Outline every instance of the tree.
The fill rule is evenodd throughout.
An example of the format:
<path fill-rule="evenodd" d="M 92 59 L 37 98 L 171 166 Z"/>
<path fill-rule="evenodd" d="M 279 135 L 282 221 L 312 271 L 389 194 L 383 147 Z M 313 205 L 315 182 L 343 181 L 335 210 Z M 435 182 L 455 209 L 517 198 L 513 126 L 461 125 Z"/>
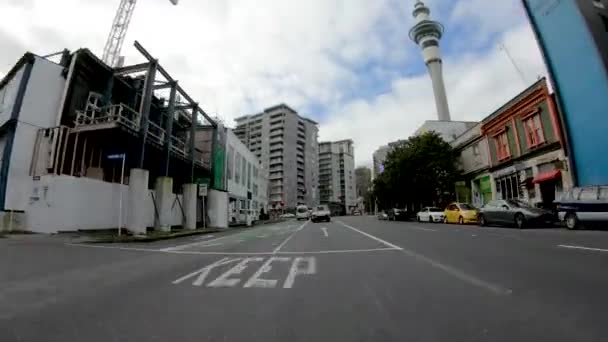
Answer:
<path fill-rule="evenodd" d="M 431 132 L 412 137 L 395 146 L 387 156 L 384 167 L 384 172 L 374 180 L 374 195 L 381 208 L 398 207 L 419 207 L 425 205 L 442 205 L 450 199 L 454 189 L 454 184 L 460 175 L 456 165 L 457 154 L 450 145 L 446 142 L 435 132 Z"/>

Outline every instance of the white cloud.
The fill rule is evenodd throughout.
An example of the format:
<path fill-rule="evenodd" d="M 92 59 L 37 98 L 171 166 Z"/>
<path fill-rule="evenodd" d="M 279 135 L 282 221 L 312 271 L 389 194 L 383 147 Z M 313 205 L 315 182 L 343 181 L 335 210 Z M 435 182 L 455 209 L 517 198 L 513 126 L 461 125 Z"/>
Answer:
<path fill-rule="evenodd" d="M 525 82 L 520 76 L 503 51 L 495 49 L 480 54 L 472 52 L 443 62 L 449 103 L 453 120 L 481 120 L 535 81 L 537 76 L 546 74 L 539 51 L 530 28 L 526 25 L 520 25 L 505 33 L 502 38 L 518 66 L 524 73 Z M 356 145 L 356 165 L 371 165 L 372 151 L 391 141 L 408 137 L 426 120 L 436 119 L 436 113 L 430 79 L 426 73 L 415 77 L 403 78 L 394 81 L 390 91 L 368 101 L 358 100 L 333 108 L 333 112 L 326 121 L 321 123 L 320 138 L 328 140 L 354 137 Z"/>
<path fill-rule="evenodd" d="M 181 0 L 179 6 L 172 6 L 168 0 L 140 0 L 137 5 L 123 49 L 128 62 L 142 61 L 131 44 L 137 38 L 208 112 L 219 112 L 229 124 L 237 116 L 258 111 L 282 101 L 299 110 L 317 104 L 327 109 L 329 116 L 321 120 L 321 139 L 354 138 L 358 165 L 369 163 L 374 149 L 392 140 L 407 137 L 426 119 L 433 119 L 435 110 L 430 82 L 426 73 L 403 78 L 394 68 L 411 63 L 421 64 L 419 52 L 408 39 L 413 1 L 393 0 L 292 0 Z M 474 37 L 457 37 L 464 42 L 457 56 L 445 60 L 445 72 L 453 119 L 480 119 L 524 87 L 505 54 L 495 49 L 484 53 L 469 51 L 468 41 L 486 42 L 492 35 L 499 34 L 530 83 L 544 70 L 531 34 L 524 25 L 518 1 L 454 0 L 428 0 L 432 10 L 450 31 L 450 25 L 473 25 L 481 35 Z M 68 48 L 72 50 L 85 46 L 100 56 L 119 0 L 9 0 L 0 4 L 0 76 L 27 50 L 42 54 Z M 389 91 L 379 95 L 363 95 L 355 99 L 346 98 L 362 86 L 371 74 L 377 79 L 386 79 Z M 361 67 L 372 65 L 368 73 L 360 73 Z M 316 113 L 301 112 L 314 118 Z"/>

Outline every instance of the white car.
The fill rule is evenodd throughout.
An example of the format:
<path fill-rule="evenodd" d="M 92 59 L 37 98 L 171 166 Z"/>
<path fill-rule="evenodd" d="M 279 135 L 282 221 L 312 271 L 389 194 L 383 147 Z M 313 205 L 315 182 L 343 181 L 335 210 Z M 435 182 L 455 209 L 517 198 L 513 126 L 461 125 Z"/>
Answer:
<path fill-rule="evenodd" d="M 312 222 L 324 221 L 329 222 L 331 221 L 331 216 L 329 208 L 325 205 L 319 205 L 314 208 L 311 219 Z"/>
<path fill-rule="evenodd" d="M 417 213 L 417 221 L 420 222 L 443 222 L 444 218 L 444 210 L 441 209 L 436 207 L 426 207 Z"/>
<path fill-rule="evenodd" d="M 308 220 L 309 218 L 309 210 L 307 206 L 305 205 L 298 205 L 296 209 L 296 216 L 297 220 Z"/>

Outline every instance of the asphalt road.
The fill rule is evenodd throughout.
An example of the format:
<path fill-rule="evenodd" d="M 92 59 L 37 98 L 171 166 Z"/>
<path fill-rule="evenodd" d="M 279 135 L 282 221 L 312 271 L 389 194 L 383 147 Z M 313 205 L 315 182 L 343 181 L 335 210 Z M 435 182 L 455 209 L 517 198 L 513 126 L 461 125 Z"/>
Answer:
<path fill-rule="evenodd" d="M 218 234 L 145 244 L 79 245 L 62 236 L 22 236 L 0 239 L 0 341 L 307 341 L 606 341 L 608 337 L 606 311 L 608 296 L 608 232 L 549 229 L 522 230 L 469 226 L 379 221 L 372 217 L 342 217 L 333 219 L 331 223 L 287 222 Z"/>

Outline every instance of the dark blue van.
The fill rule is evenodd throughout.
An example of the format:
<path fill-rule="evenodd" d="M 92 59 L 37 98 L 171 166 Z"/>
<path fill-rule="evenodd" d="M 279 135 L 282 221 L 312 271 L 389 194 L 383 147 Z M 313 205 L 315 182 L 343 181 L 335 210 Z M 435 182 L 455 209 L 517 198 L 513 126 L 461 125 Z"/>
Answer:
<path fill-rule="evenodd" d="M 564 223 L 567 228 L 572 230 L 580 228 L 581 224 L 588 223 L 595 223 L 608 222 L 608 186 L 587 186 L 585 187 L 576 187 L 563 193 L 555 202 L 557 209 L 559 220 Z"/>

